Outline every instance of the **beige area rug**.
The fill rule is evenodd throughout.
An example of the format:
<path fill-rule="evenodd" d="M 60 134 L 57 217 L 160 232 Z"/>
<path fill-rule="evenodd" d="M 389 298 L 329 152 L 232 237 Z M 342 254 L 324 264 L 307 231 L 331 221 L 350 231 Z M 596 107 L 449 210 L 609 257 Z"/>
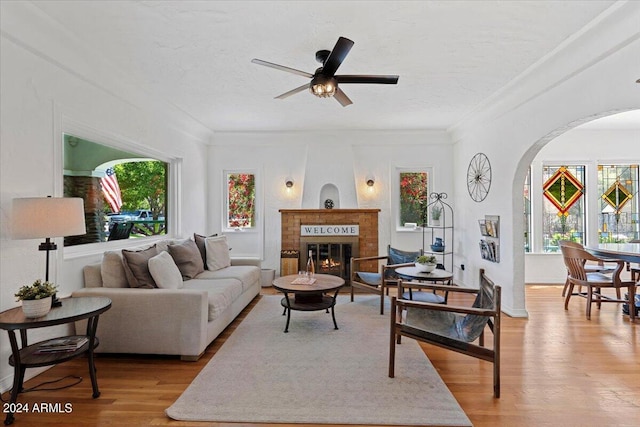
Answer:
<path fill-rule="evenodd" d="M 281 296 L 263 296 L 257 304 L 180 397 L 165 413 L 175 420 L 194 421 L 384 425 L 467 426 L 471 423 L 416 342 L 407 338 L 397 347 L 395 379 L 388 378 L 389 316 L 379 314 L 379 296 L 357 296 L 355 302 L 349 302 L 348 297 L 341 296 L 335 310 L 339 330 L 334 329 L 330 314 L 323 311 L 309 312 L 292 311 L 289 333 L 284 333 L 286 318 L 280 305 Z"/>

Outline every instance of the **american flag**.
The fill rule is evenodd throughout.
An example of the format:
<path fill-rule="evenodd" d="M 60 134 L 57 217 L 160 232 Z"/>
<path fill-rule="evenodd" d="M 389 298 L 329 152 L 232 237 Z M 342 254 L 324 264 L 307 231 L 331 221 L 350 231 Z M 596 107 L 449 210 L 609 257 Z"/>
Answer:
<path fill-rule="evenodd" d="M 109 204 L 111 208 L 112 212 L 117 213 L 121 211 L 122 203 L 121 192 L 114 169 L 111 167 L 106 170 L 105 177 L 101 178 L 102 189 L 105 199 Z"/>

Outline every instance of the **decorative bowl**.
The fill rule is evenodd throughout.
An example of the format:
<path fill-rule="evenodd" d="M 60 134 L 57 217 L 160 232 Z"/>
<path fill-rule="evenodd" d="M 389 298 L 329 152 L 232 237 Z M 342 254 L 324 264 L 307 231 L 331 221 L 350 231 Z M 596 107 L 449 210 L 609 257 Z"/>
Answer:
<path fill-rule="evenodd" d="M 25 317 L 30 318 L 36 318 L 41 317 L 49 313 L 51 309 L 51 303 L 52 297 L 50 296 L 45 298 L 32 300 L 22 300 L 22 309 Z"/>
<path fill-rule="evenodd" d="M 416 262 L 415 265 L 415 266 L 419 272 L 423 272 L 427 273 L 431 272 L 436 268 L 436 264 L 421 264 Z"/>

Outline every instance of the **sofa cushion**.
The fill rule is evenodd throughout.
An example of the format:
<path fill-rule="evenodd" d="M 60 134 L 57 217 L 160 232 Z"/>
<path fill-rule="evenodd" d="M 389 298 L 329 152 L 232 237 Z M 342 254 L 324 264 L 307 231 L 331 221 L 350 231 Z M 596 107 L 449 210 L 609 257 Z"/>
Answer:
<path fill-rule="evenodd" d="M 205 239 L 206 256 L 208 269 L 213 271 L 230 266 L 231 262 L 229 252 L 226 236 L 219 236 L 215 237 L 209 237 Z"/>
<path fill-rule="evenodd" d="M 106 251 L 103 255 L 103 259 L 100 268 L 102 280 L 102 286 L 108 288 L 124 288 L 129 287 L 129 285 L 124 265 L 121 251 Z"/>
<path fill-rule="evenodd" d="M 196 279 L 228 279 L 230 278 L 239 280 L 242 284 L 242 290 L 243 292 L 247 290 L 253 285 L 260 280 L 261 269 L 255 266 L 245 265 L 232 266 L 217 270 L 207 270 L 197 276 Z"/>
<path fill-rule="evenodd" d="M 208 269 L 206 255 L 206 251 L 205 240 L 207 236 L 200 235 L 196 233 L 194 233 L 194 240 L 198 248 L 202 258 L 205 270 Z M 217 233 L 212 235 L 207 237 L 217 237 Z"/>
<path fill-rule="evenodd" d="M 157 287 L 164 289 L 178 289 L 182 287 L 183 283 L 182 274 L 171 255 L 165 251 L 159 251 L 161 252 L 149 259 L 148 266 L 150 273 Z"/>
<path fill-rule="evenodd" d="M 172 244 L 168 245 L 168 252 L 173 259 L 184 280 L 188 280 L 193 278 L 200 273 L 204 271 L 204 267 L 200 252 L 195 242 L 191 240 L 186 240 L 180 244 Z"/>
<path fill-rule="evenodd" d="M 236 279 L 218 279 L 214 280 L 191 280 L 184 283 L 184 289 L 205 290 L 208 296 L 208 320 L 212 321 L 219 317 L 221 313 L 231 306 L 236 299 L 242 294 L 243 290 L 242 283 Z"/>
<path fill-rule="evenodd" d="M 156 287 L 155 282 L 149 270 L 148 263 L 149 259 L 158 254 L 155 243 L 153 246 L 143 250 L 135 251 L 123 249 L 122 252 L 127 279 L 130 287 L 133 288 L 142 288 L 151 289 Z"/>

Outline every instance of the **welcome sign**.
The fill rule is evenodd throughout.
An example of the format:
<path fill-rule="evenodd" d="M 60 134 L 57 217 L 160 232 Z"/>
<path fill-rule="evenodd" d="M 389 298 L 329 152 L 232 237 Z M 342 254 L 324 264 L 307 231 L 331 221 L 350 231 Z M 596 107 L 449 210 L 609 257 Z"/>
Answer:
<path fill-rule="evenodd" d="M 300 235 L 303 236 L 359 236 L 359 225 L 355 224 L 356 225 L 301 225 Z"/>

